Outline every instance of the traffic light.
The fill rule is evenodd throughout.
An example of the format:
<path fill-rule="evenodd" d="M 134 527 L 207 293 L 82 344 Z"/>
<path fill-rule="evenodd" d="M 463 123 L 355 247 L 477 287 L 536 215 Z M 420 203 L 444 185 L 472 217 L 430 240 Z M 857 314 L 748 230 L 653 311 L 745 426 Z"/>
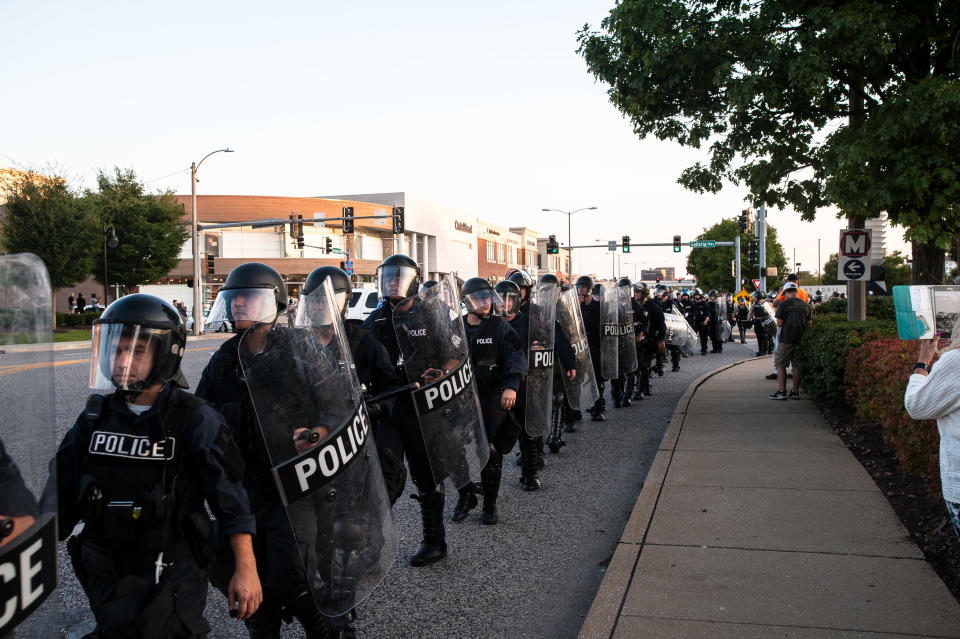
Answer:
<path fill-rule="evenodd" d="M 296 224 L 294 220 L 294 215 L 291 213 L 289 216 L 289 236 L 294 239 L 296 238 Z"/>
<path fill-rule="evenodd" d="M 403 234 L 405 226 L 404 215 L 404 207 L 393 207 L 393 234 Z"/>
<path fill-rule="evenodd" d="M 206 274 L 211 275 L 215 274 L 215 256 L 212 254 L 206 254 Z"/>
<path fill-rule="evenodd" d="M 342 207 L 342 232 L 345 234 L 350 234 L 354 233 L 354 207 Z"/>
<path fill-rule="evenodd" d="M 749 219 L 748 210 L 743 210 L 738 219 L 739 223 L 739 227 L 740 233 L 746 233 L 749 223 Z"/>
<path fill-rule="evenodd" d="M 546 249 L 547 254 L 559 254 L 559 246 L 555 235 L 550 235 L 547 242 Z"/>
<path fill-rule="evenodd" d="M 325 253 L 328 254 L 332 253 L 333 246 L 332 242 L 332 238 L 326 236 L 325 241 Z"/>
<path fill-rule="evenodd" d="M 754 264 L 758 264 L 758 242 L 754 241 L 750 241 L 748 244 L 748 259 L 750 263 Z"/>
<path fill-rule="evenodd" d="M 625 253 L 630 253 L 630 238 L 627 234 L 622 237 L 622 251 Z"/>
<path fill-rule="evenodd" d="M 677 253 L 681 252 L 681 235 L 673 235 L 673 252 Z"/>
<path fill-rule="evenodd" d="M 736 275 L 736 262 L 735 260 L 731 260 L 730 265 L 730 272 L 731 276 L 735 277 Z"/>
<path fill-rule="evenodd" d="M 346 266 L 345 261 L 340 261 L 339 263 L 339 267 L 341 270 L 345 270 Z"/>
<path fill-rule="evenodd" d="M 303 221 L 302 223 L 303 216 L 298 214 L 296 225 L 296 241 L 298 250 L 304 248 Z"/>

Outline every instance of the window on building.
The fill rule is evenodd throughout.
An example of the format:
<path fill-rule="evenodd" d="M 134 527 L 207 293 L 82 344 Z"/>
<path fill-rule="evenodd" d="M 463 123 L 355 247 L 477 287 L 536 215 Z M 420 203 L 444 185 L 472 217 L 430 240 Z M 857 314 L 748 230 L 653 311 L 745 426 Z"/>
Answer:
<path fill-rule="evenodd" d="M 505 262 L 505 246 L 502 244 L 497 244 L 497 260 L 500 264 Z"/>
<path fill-rule="evenodd" d="M 493 262 L 495 259 L 495 247 L 494 243 L 488 240 L 486 243 L 486 258 L 488 262 Z"/>

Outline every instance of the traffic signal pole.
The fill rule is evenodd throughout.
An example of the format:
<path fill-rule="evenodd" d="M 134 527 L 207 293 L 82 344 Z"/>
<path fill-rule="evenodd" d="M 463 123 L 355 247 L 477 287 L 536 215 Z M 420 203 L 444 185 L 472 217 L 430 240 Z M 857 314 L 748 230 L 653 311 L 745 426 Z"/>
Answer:
<path fill-rule="evenodd" d="M 738 292 L 742 286 L 741 255 L 741 239 L 739 234 L 735 236 L 734 243 L 735 265 L 735 281 L 733 289 L 733 293 Z"/>

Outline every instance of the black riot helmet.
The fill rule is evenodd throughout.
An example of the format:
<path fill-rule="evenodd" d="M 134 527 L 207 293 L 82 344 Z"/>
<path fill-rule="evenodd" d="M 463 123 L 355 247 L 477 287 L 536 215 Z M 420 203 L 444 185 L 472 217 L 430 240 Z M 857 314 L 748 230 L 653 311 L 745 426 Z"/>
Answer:
<path fill-rule="evenodd" d="M 421 273 L 419 267 L 415 261 L 407 255 L 395 254 L 386 258 L 377 269 L 377 283 L 381 298 L 396 300 L 412 296 L 417 293 L 421 278 Z"/>
<path fill-rule="evenodd" d="M 525 305 L 529 299 L 529 293 L 535 282 L 526 270 L 518 269 L 509 276 L 508 280 L 513 282 L 518 286 L 521 291 L 521 305 Z"/>
<path fill-rule="evenodd" d="M 330 266 L 322 266 L 313 270 L 307 277 L 301 291 L 301 304 L 298 308 L 298 320 L 300 317 L 303 299 L 316 291 L 325 280 L 330 279 L 335 294 L 337 307 L 342 318 L 346 316 L 352 290 L 352 284 L 348 275 L 338 267 Z M 298 321 L 296 325 L 302 325 Z"/>
<path fill-rule="evenodd" d="M 714 289 L 712 289 L 708 292 L 708 296 L 714 297 L 718 296 L 718 291 Z"/>
<path fill-rule="evenodd" d="M 213 306 L 206 320 L 206 325 L 216 330 L 226 321 L 232 322 L 234 331 L 239 332 L 245 330 L 255 323 L 272 324 L 276 321 L 279 313 L 287 307 L 287 296 L 286 287 L 281 276 L 274 268 L 262 263 L 251 262 L 236 267 L 229 273 L 225 282 L 218 293 Z"/>
<path fill-rule="evenodd" d="M 497 283 L 493 288 L 503 301 L 504 305 L 504 315 L 513 315 L 519 310 L 520 298 L 520 289 L 517 284 L 509 280 L 504 280 Z"/>
<path fill-rule="evenodd" d="M 579 287 L 584 286 L 592 291 L 594 285 L 594 281 L 591 276 L 585 275 L 581 275 L 576 279 L 574 286 L 579 289 Z"/>
<path fill-rule="evenodd" d="M 157 383 L 164 384 L 172 381 L 186 388 L 186 383 L 180 374 L 180 365 L 186 342 L 186 329 L 181 315 L 171 304 L 155 296 L 146 294 L 132 294 L 121 298 L 110 304 L 100 317 L 93 322 L 92 354 L 89 385 L 91 389 L 103 391 L 116 389 L 124 393 L 136 395 Z"/>
<path fill-rule="evenodd" d="M 485 319 L 494 315 L 502 315 L 504 306 L 503 301 L 487 279 L 479 277 L 473 277 L 465 281 L 461 289 L 461 298 L 468 312 Z"/>
<path fill-rule="evenodd" d="M 634 294 L 640 293 L 641 299 L 645 299 L 649 295 L 649 290 L 646 284 L 641 282 L 633 285 L 633 290 Z"/>
<path fill-rule="evenodd" d="M 538 282 L 542 284 L 546 283 L 551 284 L 555 284 L 559 286 L 560 282 L 558 278 L 555 274 L 551 273 L 546 273 L 541 275 Z"/>
<path fill-rule="evenodd" d="M 632 284 L 630 279 L 626 277 L 621 277 L 617 282 L 617 286 L 620 287 L 622 286 L 631 287 Z"/>
<path fill-rule="evenodd" d="M 418 292 L 422 292 L 426 290 L 435 287 L 440 283 L 436 280 L 431 279 L 423 282 L 419 285 Z"/>

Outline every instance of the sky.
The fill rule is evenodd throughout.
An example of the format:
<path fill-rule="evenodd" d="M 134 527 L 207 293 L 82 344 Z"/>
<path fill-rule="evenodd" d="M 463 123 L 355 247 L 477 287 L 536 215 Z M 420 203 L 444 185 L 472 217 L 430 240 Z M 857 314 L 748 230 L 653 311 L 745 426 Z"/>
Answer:
<path fill-rule="evenodd" d="M 567 215 L 540 210 L 598 207 L 572 216 L 573 245 L 630 237 L 633 242 L 670 242 L 677 233 L 685 243 L 723 218 L 736 217 L 745 206 L 746 188 L 728 185 L 717 195 L 689 192 L 675 182 L 684 168 L 707 157 L 705 151 L 636 136 L 577 54 L 576 32 L 587 22 L 596 30 L 614 0 L 459 3 L 433 1 L 318 2 L 8 3 L 0 12 L 5 28 L 0 44 L 0 68 L 4 98 L 0 100 L 0 166 L 57 171 L 79 186 L 93 186 L 97 172 L 131 167 L 149 188 L 190 194 L 190 163 L 225 146 L 236 152 L 211 156 L 198 171 L 198 194 L 298 196 L 405 191 L 495 223 L 529 227 L 567 242 Z M 769 210 L 767 220 L 777 228 L 790 265 L 794 254 L 804 270 L 816 270 L 820 238 L 822 263 L 836 250 L 841 222 L 832 210 L 821 211 L 814 223 L 803 222 L 793 210 Z M 620 257 L 623 276 L 643 268 L 674 266 L 684 274 L 687 251 L 639 247 Z M 608 274 L 611 260 L 605 249 L 578 250 L 573 270 Z M 888 247 L 907 250 L 897 230 L 887 237 Z"/>

